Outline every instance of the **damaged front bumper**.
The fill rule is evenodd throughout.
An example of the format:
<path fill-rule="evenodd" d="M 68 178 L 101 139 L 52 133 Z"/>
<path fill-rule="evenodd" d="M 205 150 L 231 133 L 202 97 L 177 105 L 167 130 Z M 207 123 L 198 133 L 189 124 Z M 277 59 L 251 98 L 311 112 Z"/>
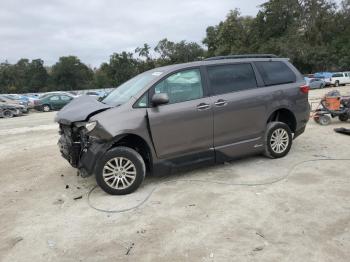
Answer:
<path fill-rule="evenodd" d="M 86 177 L 90 175 L 94 174 L 95 167 L 97 162 L 100 158 L 107 150 L 109 148 L 109 144 L 102 140 L 98 139 L 94 137 L 90 137 L 84 129 L 83 124 L 78 124 L 78 126 L 73 126 L 73 127 L 61 124 L 59 133 L 61 135 L 59 139 L 58 144 L 61 154 L 70 164 L 73 167 L 78 169 L 81 176 Z"/>

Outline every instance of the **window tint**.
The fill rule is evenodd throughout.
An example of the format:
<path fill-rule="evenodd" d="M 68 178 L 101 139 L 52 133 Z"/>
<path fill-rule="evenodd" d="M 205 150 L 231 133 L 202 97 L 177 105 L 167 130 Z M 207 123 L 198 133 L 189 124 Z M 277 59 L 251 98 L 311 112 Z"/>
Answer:
<path fill-rule="evenodd" d="M 227 93 L 255 88 L 257 87 L 256 79 L 255 74 L 250 64 L 233 64 L 229 65 L 212 66 L 208 67 L 208 73 L 209 77 L 210 85 L 214 94 L 215 95 Z"/>
<path fill-rule="evenodd" d="M 199 69 L 194 69 L 192 70 L 188 70 L 179 72 L 172 75 L 167 78 L 159 83 L 155 87 L 155 93 L 167 93 L 169 97 L 169 103 L 176 103 L 181 102 L 198 99 L 203 97 L 203 91 L 202 86 L 201 75 Z"/>
<path fill-rule="evenodd" d="M 266 85 L 276 85 L 280 84 L 293 83 L 296 81 L 296 77 L 294 73 L 284 62 L 276 61 L 270 61 L 266 62 L 255 62 L 256 65 L 262 77 L 265 84 Z"/>
<path fill-rule="evenodd" d="M 59 100 L 59 97 L 57 96 L 54 96 L 50 97 L 51 102 L 52 101 L 56 101 Z"/>

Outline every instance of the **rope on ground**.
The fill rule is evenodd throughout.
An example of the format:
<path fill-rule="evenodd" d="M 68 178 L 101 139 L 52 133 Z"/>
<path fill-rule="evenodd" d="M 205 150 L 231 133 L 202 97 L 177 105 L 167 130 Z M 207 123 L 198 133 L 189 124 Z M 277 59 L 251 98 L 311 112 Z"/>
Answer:
<path fill-rule="evenodd" d="M 321 158 L 317 159 L 314 159 L 302 161 L 296 164 L 290 169 L 288 171 L 285 175 L 278 178 L 274 180 L 262 183 L 230 183 L 219 181 L 212 180 L 190 179 L 175 179 L 167 181 L 160 182 L 155 186 L 153 188 L 146 196 L 141 202 L 134 206 L 129 208 L 113 210 L 107 210 L 95 207 L 91 202 L 90 198 L 92 193 L 99 186 L 97 185 L 91 188 L 87 194 L 87 201 L 89 206 L 93 209 L 100 212 L 109 213 L 121 213 L 134 210 L 140 207 L 146 203 L 150 198 L 156 189 L 158 189 L 161 185 L 178 182 L 194 182 L 203 183 L 216 184 L 230 186 L 260 186 L 271 185 L 282 181 L 289 177 L 294 171 L 298 167 L 303 164 L 311 162 L 324 161 L 350 161 L 350 159 L 346 158 Z"/>

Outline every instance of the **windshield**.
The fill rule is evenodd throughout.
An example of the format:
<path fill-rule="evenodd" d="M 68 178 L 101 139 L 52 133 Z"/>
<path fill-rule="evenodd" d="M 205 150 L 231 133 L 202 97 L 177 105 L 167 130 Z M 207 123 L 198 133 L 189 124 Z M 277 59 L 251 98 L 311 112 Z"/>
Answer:
<path fill-rule="evenodd" d="M 134 96 L 153 80 L 158 77 L 163 73 L 159 72 L 156 72 L 152 71 L 154 72 L 146 72 L 138 75 L 124 83 L 118 87 L 113 91 L 104 99 L 103 98 L 102 102 L 108 105 L 114 106 L 121 105 L 125 103 L 130 100 L 130 98 Z"/>

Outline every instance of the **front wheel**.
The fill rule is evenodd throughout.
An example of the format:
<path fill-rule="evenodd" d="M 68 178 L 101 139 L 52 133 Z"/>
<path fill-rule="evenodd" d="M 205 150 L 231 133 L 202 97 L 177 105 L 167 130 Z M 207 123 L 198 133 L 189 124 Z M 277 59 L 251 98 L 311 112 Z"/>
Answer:
<path fill-rule="evenodd" d="M 288 154 L 291 148 L 293 139 L 292 137 L 292 133 L 288 125 L 282 122 L 272 122 L 267 125 L 267 127 L 265 135 L 265 155 L 270 158 L 279 158 L 283 157 Z"/>
<path fill-rule="evenodd" d="M 145 164 L 143 159 L 139 153 L 132 148 L 124 147 L 116 147 L 106 152 L 106 153 L 102 158 L 97 165 L 96 174 L 96 180 L 98 185 L 107 193 L 113 195 L 123 195 L 131 193 L 135 191 L 141 184 L 145 178 L 146 170 Z"/>
<path fill-rule="evenodd" d="M 339 83 L 340 85 L 339 81 L 336 81 L 335 83 L 335 87 L 339 87 Z"/>

